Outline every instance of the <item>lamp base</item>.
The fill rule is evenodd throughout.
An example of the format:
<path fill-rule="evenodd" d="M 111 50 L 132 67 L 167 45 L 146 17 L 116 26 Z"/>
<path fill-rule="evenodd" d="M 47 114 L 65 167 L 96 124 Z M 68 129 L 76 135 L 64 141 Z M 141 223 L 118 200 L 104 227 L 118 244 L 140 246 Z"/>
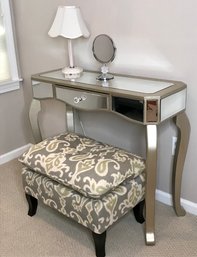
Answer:
<path fill-rule="evenodd" d="M 66 67 L 62 69 L 62 73 L 63 73 L 66 79 L 75 79 L 80 77 L 83 71 L 84 70 L 80 67 Z"/>

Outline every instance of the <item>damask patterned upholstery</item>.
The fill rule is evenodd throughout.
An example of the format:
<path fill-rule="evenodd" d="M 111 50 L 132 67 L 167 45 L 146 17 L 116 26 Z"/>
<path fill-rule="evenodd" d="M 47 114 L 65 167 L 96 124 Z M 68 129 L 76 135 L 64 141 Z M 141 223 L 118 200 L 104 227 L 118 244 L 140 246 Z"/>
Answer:
<path fill-rule="evenodd" d="M 19 161 L 23 163 L 25 167 L 23 168 L 22 175 L 23 184 L 25 192 L 68 217 L 74 220 L 98 234 L 103 233 L 106 229 L 140 202 L 144 199 L 145 189 L 145 161 L 140 157 L 132 154 L 122 149 L 98 142 L 92 139 L 73 133 L 65 133 L 45 140 L 33 146 L 20 157 Z"/>
<path fill-rule="evenodd" d="M 33 146 L 25 153 L 22 156 L 19 160 L 25 165 L 31 169 L 44 175 L 83 194 L 85 196 L 94 198 L 98 198 L 115 188 L 127 179 L 133 179 L 141 174 L 145 168 L 144 160 L 140 157 L 113 146 L 101 143 L 89 138 L 73 133 L 66 133 L 45 140 Z"/>
<path fill-rule="evenodd" d="M 40 200 L 45 204 L 59 211 L 59 212 L 83 225 L 96 233 L 100 234 L 121 217 L 123 216 L 139 202 L 143 199 L 145 191 L 145 173 L 140 174 L 139 176 L 133 179 L 128 179 L 122 183 L 109 193 L 104 195 L 102 198 L 98 199 L 88 198 L 74 190 L 47 177 L 25 167 L 22 172 L 22 177 L 24 188 L 26 193 Z"/>

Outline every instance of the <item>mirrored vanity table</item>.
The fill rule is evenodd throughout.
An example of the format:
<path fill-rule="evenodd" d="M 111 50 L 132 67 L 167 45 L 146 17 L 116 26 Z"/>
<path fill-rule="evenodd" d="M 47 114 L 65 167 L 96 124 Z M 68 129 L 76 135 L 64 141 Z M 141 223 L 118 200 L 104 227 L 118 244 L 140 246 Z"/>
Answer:
<path fill-rule="evenodd" d="M 75 123 L 74 112 L 78 110 L 87 110 L 85 111 L 97 110 L 115 113 L 125 119 L 146 127 L 146 144 L 147 148 L 146 155 L 146 170 L 147 174 L 146 181 L 146 193 L 145 198 L 146 202 L 145 221 L 146 219 L 145 230 L 146 243 L 150 245 L 155 243 L 155 199 L 157 164 L 157 143 L 158 139 L 157 130 L 160 123 L 172 118 L 178 129 L 178 142 L 174 162 L 174 166 L 172 182 L 173 193 L 173 202 L 175 211 L 178 216 L 184 216 L 185 212 L 180 203 L 182 173 L 189 139 L 190 127 L 188 119 L 185 113 L 186 101 L 186 85 L 181 82 L 119 75 L 113 74 L 114 79 L 107 81 L 100 81 L 96 79 L 98 73 L 90 71 L 84 71 L 81 77 L 75 80 L 66 80 L 60 70 L 57 70 L 34 75 L 32 77 L 33 99 L 31 104 L 30 113 L 30 119 L 36 143 L 42 140 L 38 120 L 38 114 L 41 109 L 40 101 L 44 99 L 56 99 L 64 102 L 66 106 L 66 111 L 67 127 L 69 131 L 75 131 Z"/>

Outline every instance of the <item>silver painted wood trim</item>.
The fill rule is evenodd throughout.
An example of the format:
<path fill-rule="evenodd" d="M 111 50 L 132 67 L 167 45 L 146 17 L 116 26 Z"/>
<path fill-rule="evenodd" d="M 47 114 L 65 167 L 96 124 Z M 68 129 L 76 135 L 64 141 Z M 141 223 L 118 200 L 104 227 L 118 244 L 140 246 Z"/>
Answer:
<path fill-rule="evenodd" d="M 155 243 L 155 200 L 156 184 L 157 162 L 157 125 L 147 125 L 146 128 L 146 139 L 147 143 L 146 160 L 146 183 L 145 202 L 146 206 L 145 215 L 145 228 L 146 244 L 149 245 L 154 245 Z"/>

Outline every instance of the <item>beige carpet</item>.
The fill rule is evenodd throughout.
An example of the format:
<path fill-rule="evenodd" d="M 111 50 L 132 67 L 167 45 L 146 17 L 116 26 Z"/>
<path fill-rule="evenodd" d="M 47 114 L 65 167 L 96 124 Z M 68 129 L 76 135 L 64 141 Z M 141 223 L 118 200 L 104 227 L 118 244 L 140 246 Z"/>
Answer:
<path fill-rule="evenodd" d="M 40 204 L 37 213 L 34 217 L 27 216 L 27 204 L 23 192 L 21 178 L 21 165 L 15 160 L 0 166 L 0 257 L 93 257 L 95 256 L 93 243 L 91 233 L 86 229 L 53 210 Z M 144 239 L 143 226 L 136 222 L 133 216 L 132 212 L 125 216 L 117 223 L 108 230 L 106 245 L 106 257 L 188 257 L 197 257 L 197 219 L 195 216 L 188 214 L 184 217 L 177 217 L 171 207 L 158 203 L 156 204 L 156 239 L 157 241 L 155 246 L 145 246 Z"/>

